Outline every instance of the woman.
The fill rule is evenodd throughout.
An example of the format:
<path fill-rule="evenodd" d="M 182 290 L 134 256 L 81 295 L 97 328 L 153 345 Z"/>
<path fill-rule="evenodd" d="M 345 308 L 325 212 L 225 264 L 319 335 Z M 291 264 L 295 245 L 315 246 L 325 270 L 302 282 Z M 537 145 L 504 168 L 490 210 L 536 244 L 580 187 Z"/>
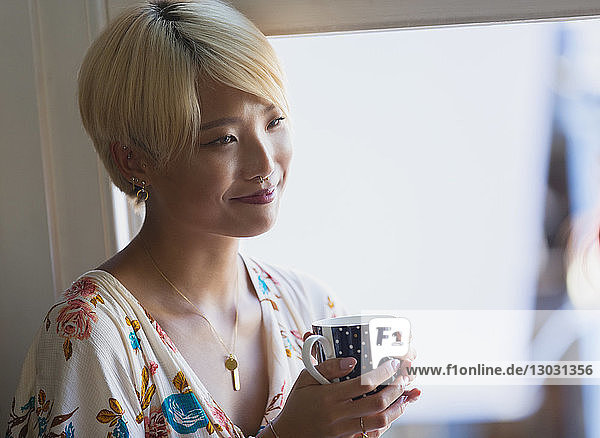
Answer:
<path fill-rule="evenodd" d="M 357 379 L 321 386 L 304 370 L 300 355 L 303 333 L 310 329 L 311 321 L 344 312 L 327 289 L 307 274 L 259 261 L 239 252 L 239 238 L 260 235 L 274 226 L 292 154 L 283 74 L 272 48 L 257 28 L 238 12 L 217 0 L 178 2 L 155 0 L 128 10 L 118 17 L 90 47 L 79 75 L 79 102 L 83 123 L 114 183 L 138 203 L 145 203 L 146 215 L 141 231 L 126 248 L 94 270 L 77 279 L 48 314 L 28 354 L 11 411 L 7 436 L 195 436 L 326 437 L 379 436 L 418 394 L 418 390 L 404 392 L 406 381 L 354 402 L 350 399 L 371 390 Z M 352 358 L 330 360 L 319 365 L 320 372 L 330 379 L 348 374 L 356 362 Z M 390 361 L 369 374 L 374 388 L 397 371 Z"/>

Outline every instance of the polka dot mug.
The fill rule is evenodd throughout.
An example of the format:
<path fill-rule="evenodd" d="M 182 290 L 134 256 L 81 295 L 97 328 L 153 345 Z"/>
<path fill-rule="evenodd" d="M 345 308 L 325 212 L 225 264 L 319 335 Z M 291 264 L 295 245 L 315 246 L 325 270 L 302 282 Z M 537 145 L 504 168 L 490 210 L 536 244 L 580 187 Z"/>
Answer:
<path fill-rule="evenodd" d="M 304 343 L 302 351 L 303 361 L 308 372 L 321 384 L 327 384 L 332 383 L 319 373 L 313 364 L 311 353 L 314 344 L 316 351 L 316 357 L 318 364 L 330 358 L 355 357 L 357 363 L 352 372 L 341 378 L 337 378 L 332 381 L 337 382 L 357 377 L 375 368 L 385 361 L 395 358 L 401 359 L 408 353 L 410 336 L 410 322 L 405 318 L 391 315 L 375 314 L 360 314 L 319 320 L 312 323 L 312 330 L 315 334 L 308 337 Z M 364 396 L 377 392 L 395 380 L 395 376 L 380 385 L 374 390 L 363 395 Z"/>

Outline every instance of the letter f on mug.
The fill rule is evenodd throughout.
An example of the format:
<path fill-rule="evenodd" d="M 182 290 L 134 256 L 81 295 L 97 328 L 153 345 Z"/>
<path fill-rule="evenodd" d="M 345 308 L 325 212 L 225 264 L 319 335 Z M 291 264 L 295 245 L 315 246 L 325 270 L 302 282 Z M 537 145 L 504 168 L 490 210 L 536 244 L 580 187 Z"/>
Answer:
<path fill-rule="evenodd" d="M 374 366 L 380 363 L 381 359 L 385 357 L 391 357 L 402 358 L 408 353 L 410 341 L 410 333 L 411 329 L 409 320 L 402 317 L 377 317 L 369 320 L 369 339 L 371 347 L 371 360 Z"/>
<path fill-rule="evenodd" d="M 383 333 L 386 331 L 390 331 L 391 329 L 391 327 L 377 327 L 377 336 L 376 345 L 381 346 L 382 344 L 383 339 L 387 339 L 388 337 L 389 336 Z"/>

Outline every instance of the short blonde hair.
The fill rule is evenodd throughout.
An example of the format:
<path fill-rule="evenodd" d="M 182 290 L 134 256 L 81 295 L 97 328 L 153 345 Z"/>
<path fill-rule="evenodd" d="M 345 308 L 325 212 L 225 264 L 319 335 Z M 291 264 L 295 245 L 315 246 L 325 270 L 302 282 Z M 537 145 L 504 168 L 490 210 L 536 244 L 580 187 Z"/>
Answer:
<path fill-rule="evenodd" d="M 125 145 L 135 146 L 144 152 L 157 168 L 164 168 L 182 153 L 192 154 L 199 140 L 201 112 L 198 90 L 202 79 L 210 79 L 263 98 L 279 107 L 284 114 L 288 114 L 288 103 L 285 91 L 283 71 L 272 47 L 257 27 L 243 15 L 232 7 L 218 0 L 175 1 L 169 0 L 151 0 L 125 11 L 114 20 L 93 43 L 86 54 L 79 73 L 79 106 L 83 124 L 115 185 L 130 196 L 135 195 L 131 183 L 122 176 L 112 158 L 111 145 L 115 142 Z"/>

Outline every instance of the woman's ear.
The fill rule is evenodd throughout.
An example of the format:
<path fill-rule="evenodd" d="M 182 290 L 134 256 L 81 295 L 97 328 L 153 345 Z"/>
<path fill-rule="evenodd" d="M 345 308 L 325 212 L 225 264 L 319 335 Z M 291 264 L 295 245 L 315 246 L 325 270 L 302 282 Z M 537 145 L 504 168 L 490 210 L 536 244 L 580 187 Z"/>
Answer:
<path fill-rule="evenodd" d="M 130 182 L 133 180 L 145 181 L 147 187 L 150 184 L 147 164 L 139 152 L 139 150 L 123 144 L 117 141 L 111 144 L 111 156 L 120 172 L 125 179 Z"/>

